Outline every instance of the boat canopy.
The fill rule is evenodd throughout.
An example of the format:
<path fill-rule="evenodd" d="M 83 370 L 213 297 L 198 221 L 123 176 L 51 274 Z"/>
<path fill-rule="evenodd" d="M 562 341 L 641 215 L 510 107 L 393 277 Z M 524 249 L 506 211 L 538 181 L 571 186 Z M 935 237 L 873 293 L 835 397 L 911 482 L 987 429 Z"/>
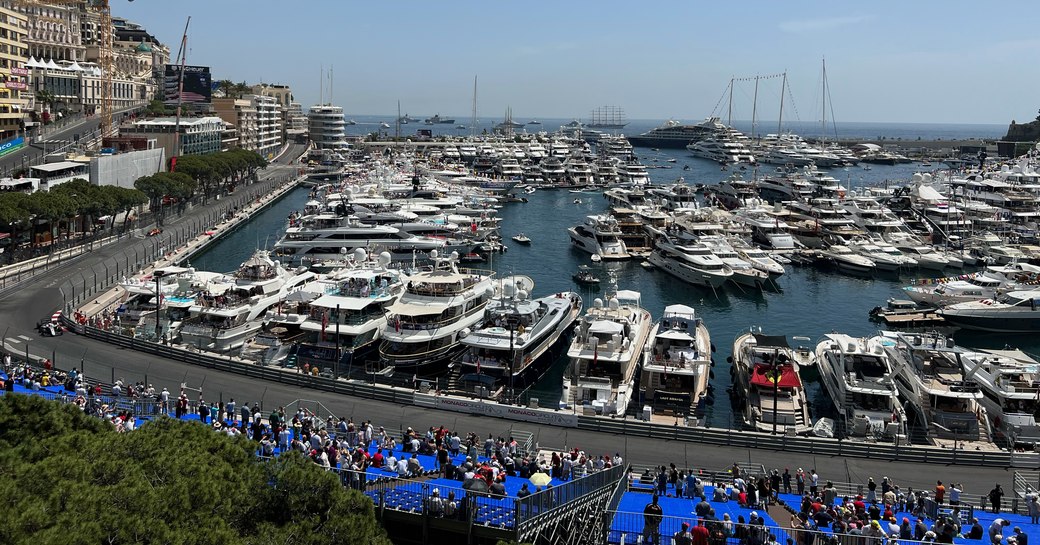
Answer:
<path fill-rule="evenodd" d="M 619 302 L 630 302 L 638 304 L 641 298 L 640 292 L 632 290 L 618 290 L 615 295 Z"/>
<path fill-rule="evenodd" d="M 608 320 L 596 320 L 590 326 L 589 333 L 594 334 L 623 334 L 624 328 L 622 324 Z"/>
<path fill-rule="evenodd" d="M 758 334 L 752 334 L 759 348 L 785 348 L 789 349 L 790 347 L 785 336 L 777 336 Z"/>
<path fill-rule="evenodd" d="M 389 313 L 411 316 L 431 315 L 438 314 L 444 311 L 445 305 L 441 303 L 435 304 L 429 304 L 407 303 L 397 302 L 386 309 Z"/>
<path fill-rule="evenodd" d="M 676 330 L 668 330 L 660 332 L 656 335 L 656 338 L 663 339 L 685 341 L 690 341 L 694 340 L 694 337 L 688 333 L 684 331 Z"/>
<path fill-rule="evenodd" d="M 665 316 L 671 315 L 680 316 L 682 315 L 695 316 L 695 310 L 691 307 L 684 305 L 680 304 L 668 305 L 670 306 L 665 307 L 664 312 Z"/>
<path fill-rule="evenodd" d="M 334 309 L 338 307 L 343 310 L 359 310 L 365 308 L 373 299 L 356 297 L 347 297 L 331 295 L 323 295 L 312 302 L 312 306 Z M 440 309 L 434 312 L 439 313 Z M 416 313 L 406 313 L 412 315 Z"/>
<path fill-rule="evenodd" d="M 773 366 L 766 364 L 759 364 L 754 367 L 751 379 L 751 383 L 756 386 L 771 388 L 776 387 L 790 389 L 800 387 L 801 383 L 800 379 L 793 366 L 787 365 L 780 366 L 777 370 L 773 370 Z"/>

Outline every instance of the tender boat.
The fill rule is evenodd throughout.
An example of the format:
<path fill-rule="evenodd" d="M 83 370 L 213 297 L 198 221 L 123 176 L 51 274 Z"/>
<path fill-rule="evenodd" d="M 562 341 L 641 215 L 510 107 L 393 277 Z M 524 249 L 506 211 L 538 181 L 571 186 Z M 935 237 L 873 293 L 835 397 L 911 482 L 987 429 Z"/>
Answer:
<path fill-rule="evenodd" d="M 758 431 L 784 433 L 791 431 L 797 434 L 808 434 L 812 429 L 805 389 L 799 373 L 801 367 L 813 365 L 815 356 L 808 348 L 791 348 L 785 336 L 772 336 L 755 333 L 748 333 L 736 338 L 733 349 L 734 386 L 736 394 L 745 401 L 742 413 L 745 425 Z"/>
<path fill-rule="evenodd" d="M 588 266 L 584 265 L 580 265 L 577 272 L 576 272 L 571 276 L 576 283 L 588 285 L 597 285 L 602 281 L 596 276 L 594 274 Z"/>
<path fill-rule="evenodd" d="M 513 240 L 518 243 L 527 245 L 531 244 L 531 240 L 528 236 L 523 233 L 518 233 L 512 237 L 512 241 Z"/>

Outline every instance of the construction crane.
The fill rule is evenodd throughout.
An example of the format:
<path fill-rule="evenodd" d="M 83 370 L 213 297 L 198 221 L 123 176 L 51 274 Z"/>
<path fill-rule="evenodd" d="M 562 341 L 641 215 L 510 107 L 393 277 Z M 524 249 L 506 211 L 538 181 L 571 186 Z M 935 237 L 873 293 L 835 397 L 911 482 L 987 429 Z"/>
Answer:
<path fill-rule="evenodd" d="M 100 132 L 101 137 L 107 136 L 113 125 L 113 79 L 115 64 L 114 59 L 113 30 L 109 0 L 13 0 L 13 4 L 25 7 L 77 7 L 85 5 L 87 9 L 97 12 L 99 16 L 98 27 L 98 64 L 101 71 L 101 93 L 99 110 Z M 74 31 L 79 29 L 69 29 Z"/>

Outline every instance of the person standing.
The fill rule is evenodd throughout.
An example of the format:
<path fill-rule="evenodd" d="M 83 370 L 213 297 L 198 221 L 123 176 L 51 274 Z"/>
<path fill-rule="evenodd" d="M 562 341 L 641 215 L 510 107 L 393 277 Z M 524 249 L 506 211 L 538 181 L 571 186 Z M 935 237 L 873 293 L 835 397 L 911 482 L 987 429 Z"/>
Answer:
<path fill-rule="evenodd" d="M 937 484 L 934 490 L 934 499 L 937 505 L 942 505 L 944 502 L 946 489 L 942 482 L 943 481 L 937 481 Z"/>
<path fill-rule="evenodd" d="M 681 530 L 674 534 L 672 540 L 673 545 L 692 545 L 693 541 L 693 537 L 689 530 L 690 526 L 688 522 L 683 522 L 681 526 Z"/>
<path fill-rule="evenodd" d="M 814 497 L 816 497 L 818 493 L 818 488 L 819 476 L 815 469 L 811 469 L 810 480 L 810 494 Z"/>
<path fill-rule="evenodd" d="M 792 490 L 791 483 L 791 475 L 789 471 L 789 468 L 785 468 L 784 472 L 782 476 L 783 486 L 783 492 L 786 494 L 791 494 Z"/>
<path fill-rule="evenodd" d="M 949 504 L 952 506 L 958 506 L 960 502 L 960 498 L 962 491 L 961 487 L 962 485 L 958 483 L 952 483 L 949 489 Z"/>
<path fill-rule="evenodd" d="M 1031 523 L 1035 525 L 1040 523 L 1040 500 L 1038 497 L 1037 493 L 1028 493 L 1025 498 L 1026 502 L 1028 516 L 1030 517 Z"/>
<path fill-rule="evenodd" d="M 708 529 L 705 525 L 704 519 L 699 518 L 696 527 L 693 528 L 691 532 L 692 540 L 692 545 L 708 545 L 710 536 L 710 533 Z"/>
<path fill-rule="evenodd" d="M 647 544 L 660 545 L 660 540 L 659 527 L 663 518 L 663 510 L 658 504 L 658 497 L 655 493 L 652 498 L 652 501 L 645 506 L 644 513 L 643 544 Z"/>
<path fill-rule="evenodd" d="M 797 469 L 796 476 L 797 493 L 799 496 L 803 496 L 805 492 L 805 475 L 801 467 Z"/>
<path fill-rule="evenodd" d="M 993 513 L 999 513 L 1000 511 L 1002 500 L 1004 493 L 1000 484 L 999 483 L 988 493 L 988 498 L 992 506 Z"/>

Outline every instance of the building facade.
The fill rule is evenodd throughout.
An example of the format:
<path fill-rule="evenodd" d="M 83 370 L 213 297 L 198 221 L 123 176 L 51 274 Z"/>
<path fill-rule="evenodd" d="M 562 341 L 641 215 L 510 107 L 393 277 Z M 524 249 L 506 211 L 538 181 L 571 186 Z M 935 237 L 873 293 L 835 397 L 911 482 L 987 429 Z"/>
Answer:
<path fill-rule="evenodd" d="M 227 123 L 234 125 L 237 132 L 237 138 L 236 147 L 252 151 L 258 151 L 258 113 L 251 100 L 230 98 L 213 98 L 211 103 L 214 113 Z"/>
<path fill-rule="evenodd" d="M 282 113 L 277 99 L 273 96 L 252 95 L 245 97 L 250 99 L 252 106 L 257 110 L 257 153 L 269 159 L 275 156 L 283 144 L 282 133 Z"/>
<path fill-rule="evenodd" d="M 28 20 L 26 16 L 13 10 L 0 7 L 0 81 L 0 141 L 5 141 L 17 136 L 24 127 L 25 117 L 28 110 L 28 101 L 22 94 L 28 90 L 28 81 L 29 73 L 25 66 L 28 56 L 27 40 L 28 36 Z"/>
<path fill-rule="evenodd" d="M 159 147 L 164 149 L 166 157 L 174 157 L 182 155 L 204 155 L 221 151 L 225 127 L 222 119 L 215 116 L 210 117 L 184 118 L 180 119 L 180 150 L 178 150 L 178 142 L 176 129 L 177 119 L 172 117 L 156 118 L 136 121 L 132 125 L 120 127 L 121 136 L 137 136 L 155 139 Z"/>
<path fill-rule="evenodd" d="M 343 116 L 343 108 L 329 104 L 311 106 L 308 116 L 309 122 L 309 136 L 317 148 L 322 149 L 342 150 L 347 147 L 344 129 L 345 123 Z"/>

